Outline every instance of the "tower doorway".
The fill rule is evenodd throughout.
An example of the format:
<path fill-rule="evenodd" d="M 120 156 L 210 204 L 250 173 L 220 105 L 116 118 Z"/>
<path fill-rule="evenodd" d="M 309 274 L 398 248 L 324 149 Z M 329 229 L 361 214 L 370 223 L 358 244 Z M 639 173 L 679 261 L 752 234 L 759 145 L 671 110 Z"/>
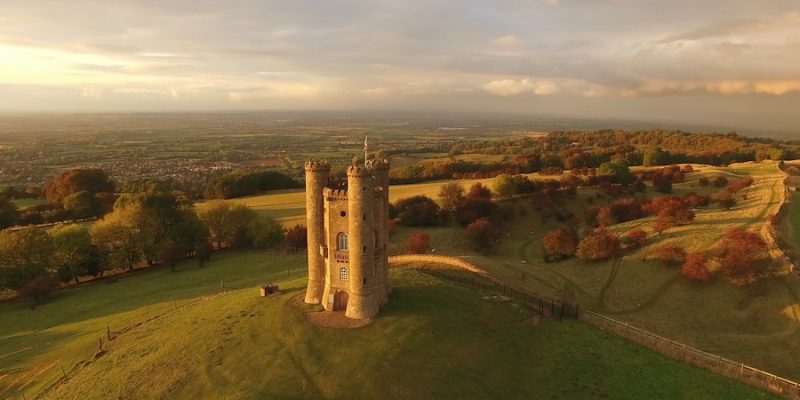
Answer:
<path fill-rule="evenodd" d="M 342 311 L 346 310 L 348 302 L 348 293 L 345 291 L 338 291 L 334 297 L 334 304 L 333 311 Z"/>

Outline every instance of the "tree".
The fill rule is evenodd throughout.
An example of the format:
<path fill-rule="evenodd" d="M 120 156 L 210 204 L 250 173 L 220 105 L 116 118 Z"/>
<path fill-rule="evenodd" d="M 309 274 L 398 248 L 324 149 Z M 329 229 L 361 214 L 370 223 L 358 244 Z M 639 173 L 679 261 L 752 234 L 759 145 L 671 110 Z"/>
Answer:
<path fill-rule="evenodd" d="M 289 229 L 286 233 L 286 240 L 288 248 L 293 251 L 301 251 L 307 249 L 307 230 L 305 226 L 297 225 Z"/>
<path fill-rule="evenodd" d="M 253 222 L 250 228 L 250 235 L 252 238 L 253 247 L 262 250 L 272 248 L 279 244 L 284 240 L 285 234 L 283 227 L 279 222 L 272 218 L 264 216 L 258 216 Z"/>
<path fill-rule="evenodd" d="M 500 174 L 494 178 L 493 185 L 494 191 L 499 197 L 504 198 L 509 198 L 513 196 L 516 192 L 516 186 L 517 182 L 514 177 L 506 174 Z"/>
<path fill-rule="evenodd" d="M 653 185 L 655 190 L 661 193 L 671 193 L 673 188 L 672 187 L 672 181 L 670 177 L 665 176 L 661 174 L 656 174 L 653 178 Z"/>
<path fill-rule="evenodd" d="M 16 225 L 20 217 L 19 212 L 16 206 L 9 198 L 4 196 L 0 196 L 0 230 Z"/>
<path fill-rule="evenodd" d="M 610 226 L 616 224 L 617 222 L 614 215 L 609 207 L 601 207 L 598 212 L 597 217 L 597 226 L 604 227 Z"/>
<path fill-rule="evenodd" d="M 462 204 L 465 198 L 464 193 L 464 189 L 458 182 L 453 182 L 442 185 L 439 194 L 439 198 L 443 209 L 452 212 Z"/>
<path fill-rule="evenodd" d="M 84 191 L 94 194 L 103 192 L 112 193 L 115 191 L 115 185 L 104 170 L 95 168 L 75 168 L 66 171 L 56 176 L 44 186 L 43 193 L 46 199 L 51 203 L 61 203 L 67 197 L 72 194 Z"/>
<path fill-rule="evenodd" d="M 161 263 L 168 266 L 171 272 L 174 272 L 176 266 L 181 259 L 186 253 L 186 250 L 182 246 L 175 242 L 170 240 L 164 245 L 161 248 L 158 258 Z"/>
<path fill-rule="evenodd" d="M 139 211 L 137 206 L 116 209 L 101 220 L 94 223 L 90 230 L 93 244 L 99 248 L 111 265 L 129 270 L 133 268 L 143 257 L 143 247 L 145 241 L 142 237 L 143 233 L 136 221 L 139 215 Z"/>
<path fill-rule="evenodd" d="M 390 217 L 396 219 L 401 225 L 420 227 L 437 225 L 441 223 L 440 207 L 435 201 L 428 197 L 423 195 L 419 195 L 399 200 L 390 208 Z"/>
<path fill-rule="evenodd" d="M 421 254 L 429 252 L 431 248 L 431 243 L 429 235 L 424 233 L 417 233 L 409 236 L 404 245 L 407 252 L 415 254 Z"/>
<path fill-rule="evenodd" d="M 607 260 L 621 255 L 621 246 L 619 238 L 614 234 L 606 230 L 601 228 L 590 234 L 580 241 L 576 254 L 582 261 L 589 262 L 594 262 Z"/>
<path fill-rule="evenodd" d="M 0 288 L 16 290 L 22 287 L 38 276 L 52 269 L 52 243 L 51 239 L 44 230 L 30 227 L 14 231 L 5 230 L 0 232 Z"/>
<path fill-rule="evenodd" d="M 489 188 L 485 186 L 480 183 L 474 183 L 470 188 L 466 196 L 468 200 L 469 199 L 479 198 L 484 199 L 491 200 L 493 196 L 492 192 Z"/>
<path fill-rule="evenodd" d="M 629 184 L 635 181 L 635 177 L 630 170 L 628 163 L 623 160 L 615 160 L 601 164 L 597 171 L 598 176 L 606 176 L 611 178 L 612 182 L 622 184 Z"/>
<path fill-rule="evenodd" d="M 96 252 L 92 245 L 90 232 L 86 227 L 76 224 L 70 224 L 68 225 L 59 225 L 47 231 L 52 240 L 54 252 L 52 262 L 57 269 L 59 278 L 63 281 L 72 280 L 77 284 L 79 281 L 80 276 L 89 274 L 98 268 L 93 266 L 98 262 Z"/>
<path fill-rule="evenodd" d="M 64 198 L 63 203 L 64 209 L 70 212 L 76 218 L 88 218 L 100 215 L 103 211 L 100 203 L 93 193 L 85 190 L 71 194 Z"/>
<path fill-rule="evenodd" d="M 218 249 L 228 246 L 234 245 L 243 246 L 248 238 L 247 233 L 250 223 L 256 216 L 255 212 L 242 204 L 232 203 L 227 201 L 215 200 L 207 203 L 198 213 L 201 221 L 208 227 L 211 239 L 216 245 Z"/>
<path fill-rule="evenodd" d="M 644 230 L 640 229 L 634 229 L 623 236 L 622 241 L 627 247 L 634 248 L 640 248 L 644 247 L 647 241 L 648 235 Z"/>
<path fill-rule="evenodd" d="M 468 196 L 464 202 L 455 210 L 454 215 L 457 222 L 462 226 L 466 226 L 480 218 L 488 218 L 494 214 L 498 208 L 497 204 L 488 198 L 479 196 L 471 197 Z"/>
<path fill-rule="evenodd" d="M 748 284 L 767 274 L 767 269 L 770 257 L 767 251 L 767 245 L 760 235 L 740 228 L 734 228 L 727 232 L 723 239 L 714 251 L 715 255 L 720 263 L 721 269 L 735 284 Z"/>
<path fill-rule="evenodd" d="M 667 155 L 664 151 L 659 148 L 654 146 L 651 146 L 644 150 L 643 157 L 643 165 L 646 167 L 661 165 L 666 164 Z"/>
<path fill-rule="evenodd" d="M 711 272 L 707 269 L 708 260 L 706 254 L 703 252 L 688 253 L 686 260 L 681 269 L 681 275 L 690 280 L 699 281 L 705 281 L 711 278 Z"/>
<path fill-rule="evenodd" d="M 481 252 L 487 251 L 489 249 L 493 246 L 495 241 L 500 238 L 500 231 L 488 218 L 479 218 L 467 226 L 465 231 L 465 235 L 468 244 L 471 249 Z"/>
<path fill-rule="evenodd" d="M 685 262 L 687 258 L 687 253 L 685 249 L 677 246 L 662 246 L 651 251 L 647 258 L 649 259 L 656 260 L 661 262 L 662 266 L 667 267 L 678 266 Z"/>
<path fill-rule="evenodd" d="M 560 228 L 548 232 L 544 237 L 542 251 L 545 261 L 550 262 L 557 261 L 574 256 L 576 252 L 579 241 L 577 233 L 571 229 Z"/>

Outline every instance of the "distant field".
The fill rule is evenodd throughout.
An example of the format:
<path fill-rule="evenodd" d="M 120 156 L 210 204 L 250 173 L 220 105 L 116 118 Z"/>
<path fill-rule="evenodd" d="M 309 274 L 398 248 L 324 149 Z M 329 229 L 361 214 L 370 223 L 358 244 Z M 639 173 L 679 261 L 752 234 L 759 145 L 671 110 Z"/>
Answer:
<path fill-rule="evenodd" d="M 795 192 L 792 196 L 792 200 L 789 207 L 789 217 L 793 230 L 794 240 L 796 248 L 800 249 L 800 193 Z"/>
<path fill-rule="evenodd" d="M 270 192 L 266 194 L 235 199 L 230 201 L 244 204 L 262 214 L 275 218 L 287 227 L 299 224 L 305 225 L 305 193 L 303 189 L 290 189 Z M 390 189 L 390 201 L 394 202 L 400 199 L 420 195 L 425 195 L 437 200 L 442 185 L 451 181 L 434 181 L 425 183 L 402 185 L 393 185 Z M 452 181 L 458 183 L 466 188 L 478 182 L 491 187 L 493 179 L 465 179 Z M 559 176 L 543 176 L 536 174 L 529 174 L 530 179 L 559 179 Z M 197 207 L 202 208 L 204 203 L 198 203 Z"/>
<path fill-rule="evenodd" d="M 23 199 L 16 199 L 12 201 L 18 209 L 23 209 L 34 206 L 42 204 L 46 204 L 46 200 L 38 198 L 27 198 Z"/>
<path fill-rule="evenodd" d="M 275 254 L 229 253 L 218 256 L 204 269 L 185 263 L 175 273 L 156 269 L 120 279 L 113 284 L 97 283 L 58 292 L 50 302 L 31 311 L 24 302 L 0 304 L 0 397 L 62 399 L 155 398 L 185 399 L 294 398 L 567 398 L 571 399 L 714 398 L 739 399 L 774 398 L 754 389 L 668 359 L 582 323 L 543 319 L 535 326 L 530 310 L 410 270 L 392 269 L 394 291 L 389 304 L 372 324 L 352 331 L 316 327 L 307 322 L 302 312 L 311 308 L 300 304 L 304 286 L 304 257 Z M 116 335 L 99 358 L 91 359 L 108 325 L 113 331 L 156 316 L 160 317 Z M 278 281 L 284 294 L 274 298 L 257 298 L 254 282 Z M 231 291 L 192 303 L 196 294 L 212 292 L 222 278 Z M 62 375 L 62 366 L 69 379 L 52 387 Z"/>

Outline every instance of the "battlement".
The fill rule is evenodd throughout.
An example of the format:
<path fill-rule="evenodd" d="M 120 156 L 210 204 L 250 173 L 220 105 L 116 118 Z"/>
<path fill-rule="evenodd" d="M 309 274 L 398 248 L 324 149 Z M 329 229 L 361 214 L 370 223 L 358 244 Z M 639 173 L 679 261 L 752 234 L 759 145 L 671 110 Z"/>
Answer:
<path fill-rule="evenodd" d="M 357 165 L 350 165 L 347 169 L 347 176 L 350 177 L 360 178 L 361 177 L 370 177 L 371 175 L 370 171 L 368 171 L 366 167 L 361 166 Z"/>
<path fill-rule="evenodd" d="M 323 196 L 327 199 L 331 198 L 329 199 L 346 200 L 347 198 L 347 194 L 348 192 L 346 188 L 323 188 Z"/>
<path fill-rule="evenodd" d="M 305 162 L 305 171 L 310 172 L 329 172 L 331 168 L 330 164 L 326 161 L 323 160 L 321 161 L 310 160 Z"/>
<path fill-rule="evenodd" d="M 366 161 L 366 168 L 372 170 L 389 170 L 390 166 L 389 158 L 384 158 L 382 159 L 371 159 Z"/>

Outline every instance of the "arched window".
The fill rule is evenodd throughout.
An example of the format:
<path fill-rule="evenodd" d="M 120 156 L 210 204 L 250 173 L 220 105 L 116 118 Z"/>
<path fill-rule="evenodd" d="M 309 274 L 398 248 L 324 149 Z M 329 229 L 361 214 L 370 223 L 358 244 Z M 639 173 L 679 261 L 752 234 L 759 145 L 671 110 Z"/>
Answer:
<path fill-rule="evenodd" d="M 348 238 L 346 233 L 339 233 L 337 236 L 337 250 L 344 251 L 344 250 L 348 250 Z"/>
<path fill-rule="evenodd" d="M 348 270 L 346 267 L 342 267 L 339 272 L 340 272 L 340 280 L 348 280 Z"/>

